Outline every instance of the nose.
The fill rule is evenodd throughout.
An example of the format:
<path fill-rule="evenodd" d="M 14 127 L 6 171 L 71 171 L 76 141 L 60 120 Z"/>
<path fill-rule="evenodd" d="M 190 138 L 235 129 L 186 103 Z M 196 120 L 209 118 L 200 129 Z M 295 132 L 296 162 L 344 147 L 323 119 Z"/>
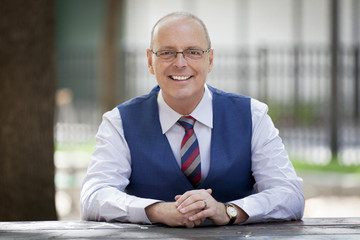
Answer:
<path fill-rule="evenodd" d="M 186 61 L 185 56 L 183 52 L 177 52 L 177 53 L 175 57 L 175 66 L 181 68 L 179 67 L 183 67 L 187 65 L 187 59 Z"/>

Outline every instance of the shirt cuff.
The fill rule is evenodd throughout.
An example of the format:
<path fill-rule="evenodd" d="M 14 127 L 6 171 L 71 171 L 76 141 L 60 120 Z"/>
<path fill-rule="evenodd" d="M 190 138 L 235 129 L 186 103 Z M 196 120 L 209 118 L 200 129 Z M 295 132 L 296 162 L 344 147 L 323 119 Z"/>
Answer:
<path fill-rule="evenodd" d="M 138 198 L 138 199 L 130 204 L 129 209 L 129 218 L 130 222 L 143 223 L 148 224 L 152 224 L 150 220 L 148 218 L 146 214 L 145 208 L 153 204 L 159 202 L 163 202 L 159 200 L 148 199 L 144 198 Z"/>
<path fill-rule="evenodd" d="M 261 216 L 261 206 L 258 206 L 257 201 L 252 200 L 248 197 L 235 201 L 230 202 L 234 204 L 235 204 L 248 214 L 249 218 L 244 222 L 240 224 L 245 224 L 257 222 L 259 219 L 260 214 Z"/>

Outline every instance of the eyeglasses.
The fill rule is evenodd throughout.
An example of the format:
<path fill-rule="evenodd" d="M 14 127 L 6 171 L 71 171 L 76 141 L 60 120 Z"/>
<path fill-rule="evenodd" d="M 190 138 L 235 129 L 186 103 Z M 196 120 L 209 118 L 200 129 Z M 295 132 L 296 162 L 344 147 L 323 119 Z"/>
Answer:
<path fill-rule="evenodd" d="M 174 60 L 177 56 L 177 54 L 181 53 L 186 60 L 198 60 L 202 58 L 204 54 L 210 52 L 211 49 L 210 48 L 206 50 L 196 49 L 191 49 L 185 50 L 181 52 L 178 52 L 174 50 L 160 50 L 156 52 L 155 52 L 152 50 L 151 50 L 153 54 L 154 54 L 158 57 L 163 60 Z"/>

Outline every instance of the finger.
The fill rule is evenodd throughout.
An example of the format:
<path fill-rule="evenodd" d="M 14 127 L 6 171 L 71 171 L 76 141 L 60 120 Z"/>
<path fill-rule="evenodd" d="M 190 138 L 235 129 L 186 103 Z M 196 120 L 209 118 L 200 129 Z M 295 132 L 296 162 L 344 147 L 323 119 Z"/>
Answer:
<path fill-rule="evenodd" d="M 174 199 L 175 199 L 176 202 L 174 203 L 178 206 L 184 201 L 188 198 L 193 194 L 197 194 L 196 193 L 197 190 L 192 190 L 194 191 L 190 191 L 183 193 L 185 194 L 180 195 L 176 195 Z"/>
<path fill-rule="evenodd" d="M 177 207 L 190 197 L 194 194 L 198 194 L 194 191 L 190 191 L 188 192 L 187 192 L 182 195 L 176 195 L 175 198 L 175 204 Z"/>
<path fill-rule="evenodd" d="M 198 220 L 196 221 L 200 221 L 200 224 L 199 225 L 203 223 L 203 221 L 204 223 L 207 218 L 201 218 Z"/>
<path fill-rule="evenodd" d="M 185 208 L 196 203 L 196 205 L 195 206 L 201 210 L 205 209 L 208 205 L 210 200 L 210 202 L 211 202 L 213 198 L 211 198 L 213 197 L 206 192 L 204 193 L 206 194 L 196 194 L 192 195 L 182 202 L 177 208 L 179 210 L 183 208 Z M 196 202 L 202 201 L 202 203 L 201 205 Z M 193 209 L 194 211 L 194 208 Z"/>
<path fill-rule="evenodd" d="M 204 199 L 208 198 L 209 194 L 210 195 L 207 190 L 201 189 L 203 190 L 197 190 L 189 191 L 183 194 L 176 202 L 178 203 L 178 207 L 179 209 L 183 207 L 185 207 L 198 201 Z"/>
<path fill-rule="evenodd" d="M 207 219 L 205 218 L 201 218 L 194 221 L 191 221 L 187 220 L 184 225 L 189 228 L 192 228 L 200 225 Z"/>
<path fill-rule="evenodd" d="M 184 227 L 191 228 L 195 227 L 195 223 L 192 221 L 186 221 L 184 225 L 186 226 Z"/>
<path fill-rule="evenodd" d="M 202 210 L 205 210 L 207 207 L 207 201 L 206 200 L 202 200 L 204 204 L 204 206 Z"/>
<path fill-rule="evenodd" d="M 193 195 L 191 196 L 190 196 L 180 204 L 179 204 L 177 208 L 179 209 L 177 210 L 183 209 L 181 208 L 185 208 L 197 202 L 203 200 L 201 199 L 205 198 L 198 195 Z"/>
<path fill-rule="evenodd" d="M 205 221 L 206 219 L 207 218 L 211 216 L 211 210 L 203 210 L 205 211 L 201 211 L 193 215 L 188 218 L 190 220 L 188 221 L 193 221 L 193 222 L 201 220 L 199 221 Z"/>
<path fill-rule="evenodd" d="M 182 206 L 182 205 L 178 207 L 178 209 L 181 213 L 185 214 L 191 212 L 198 212 L 204 210 L 204 207 L 208 206 L 205 204 L 204 200 L 198 200 L 186 206 Z"/>
<path fill-rule="evenodd" d="M 178 195 L 174 198 L 178 198 L 176 200 L 179 205 L 184 201 L 194 194 L 198 194 L 196 193 L 200 190 L 190 190 L 192 191 L 188 191 L 181 195 Z"/>
<path fill-rule="evenodd" d="M 176 195 L 175 198 L 175 207 L 177 207 L 181 204 L 178 203 L 178 199 L 183 195 Z"/>
<path fill-rule="evenodd" d="M 194 225 L 194 226 L 198 226 L 203 222 L 202 219 L 197 219 L 199 220 L 193 221 Z"/>

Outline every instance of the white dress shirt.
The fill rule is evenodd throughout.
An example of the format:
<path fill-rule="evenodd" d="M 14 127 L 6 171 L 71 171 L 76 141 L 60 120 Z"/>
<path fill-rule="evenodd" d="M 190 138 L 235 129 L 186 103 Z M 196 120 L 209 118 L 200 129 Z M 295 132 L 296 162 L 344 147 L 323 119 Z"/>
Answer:
<path fill-rule="evenodd" d="M 117 107 L 103 115 L 103 120 L 97 133 L 95 151 L 91 156 L 87 174 L 83 182 L 81 193 L 81 213 L 84 220 L 133 222 L 138 223 L 151 223 L 147 217 L 144 209 L 148 206 L 161 200 L 155 199 L 146 199 L 127 194 L 124 191 L 129 182 L 129 178 L 131 174 L 131 162 L 130 151 L 124 135 L 121 117 Z M 246 223 L 276 220 L 286 220 L 299 219 L 303 216 L 304 202 L 302 187 L 302 179 L 298 178 L 290 161 L 278 132 L 268 114 L 266 105 L 254 99 L 251 99 L 252 131 L 251 149 L 252 153 L 252 173 L 255 179 L 255 189 L 257 193 L 231 202 L 244 210 L 250 216 Z M 199 144 L 201 160 L 202 180 L 208 175 L 210 164 L 210 146 L 213 114 L 211 92 L 205 84 L 205 93 L 201 101 L 196 108 L 190 115 L 197 119 L 194 128 Z M 180 167 L 181 163 L 180 154 L 180 147 L 185 129 L 175 122 L 182 116 L 176 112 L 165 103 L 160 89 L 158 96 L 159 117 L 163 134 L 167 137 L 175 157 Z"/>

